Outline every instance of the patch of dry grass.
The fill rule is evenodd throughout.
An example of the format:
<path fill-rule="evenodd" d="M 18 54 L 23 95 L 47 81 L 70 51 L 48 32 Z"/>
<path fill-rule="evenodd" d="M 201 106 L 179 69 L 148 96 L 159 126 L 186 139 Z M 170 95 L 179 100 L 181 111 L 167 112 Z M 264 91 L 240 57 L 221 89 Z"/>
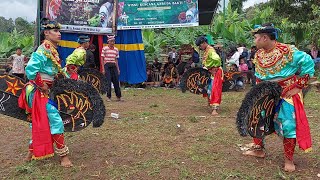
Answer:
<path fill-rule="evenodd" d="M 70 156 L 75 166 L 69 169 L 61 168 L 58 164 L 59 159 L 57 157 L 48 160 L 25 163 L 21 161 L 26 152 L 28 139 L 30 133 L 26 123 L 9 118 L 0 116 L 3 125 L 0 129 L 3 135 L 0 139 L 0 144 L 5 144 L 5 148 L 0 148 L 0 166 L 0 177 L 11 179 L 139 179 L 315 179 L 320 170 L 320 126 L 318 122 L 320 117 L 320 103 L 319 95 L 312 90 L 308 95 L 305 100 L 314 142 L 314 151 L 306 154 L 298 150 L 295 156 L 298 172 L 289 174 L 282 171 L 282 142 L 274 135 L 266 137 L 268 157 L 264 159 L 259 159 L 242 156 L 238 144 L 251 143 L 251 138 L 242 138 L 238 135 L 235 125 L 235 115 L 246 92 L 232 92 L 224 93 L 220 117 L 210 117 L 210 110 L 206 105 L 206 100 L 199 96 L 188 93 L 183 94 L 177 90 L 158 89 L 146 90 L 128 90 L 123 92 L 125 102 L 105 102 L 108 116 L 112 112 L 119 113 L 121 119 L 114 119 L 107 117 L 104 125 L 96 130 L 90 127 L 80 132 L 66 134 L 66 140 L 71 152 Z"/>

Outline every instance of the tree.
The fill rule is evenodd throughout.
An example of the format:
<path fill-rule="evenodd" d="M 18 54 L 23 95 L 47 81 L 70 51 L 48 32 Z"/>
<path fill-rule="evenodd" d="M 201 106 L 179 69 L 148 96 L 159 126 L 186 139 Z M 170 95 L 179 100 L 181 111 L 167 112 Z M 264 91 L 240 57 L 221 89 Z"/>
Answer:
<path fill-rule="evenodd" d="M 315 18 L 313 14 L 309 12 L 312 12 L 312 5 L 320 5 L 320 1 L 318 0 L 271 0 L 269 4 L 273 7 L 275 11 L 274 15 L 280 17 L 284 17 L 288 18 L 289 21 L 296 22 L 306 22 Z"/>
<path fill-rule="evenodd" d="M 314 44 L 318 45 L 319 48 L 320 44 L 320 30 L 319 32 L 320 26 L 320 6 L 316 5 L 312 5 L 312 13 L 315 18 L 312 20 L 308 22 L 308 25 L 309 29 L 313 29 L 312 33 L 310 33 L 311 41 Z"/>
<path fill-rule="evenodd" d="M 15 19 L 15 27 L 19 33 L 25 34 L 28 35 L 33 35 L 34 29 L 31 23 L 30 23 L 24 19 L 20 17 L 19 17 Z"/>
<path fill-rule="evenodd" d="M 312 34 L 317 34 L 317 29 L 315 28 L 318 24 L 314 22 L 319 22 L 319 16 L 316 11 L 313 10 L 320 6 L 320 0 L 271 0 L 268 4 L 275 10 L 272 18 L 276 24 L 280 24 L 281 29 L 285 32 L 290 33 L 294 38 L 295 45 L 305 48 L 305 46 L 311 43 L 312 39 Z M 318 37 L 314 36 L 313 38 Z"/>
<path fill-rule="evenodd" d="M 0 32 L 12 32 L 14 28 L 14 24 L 12 19 L 11 18 L 8 20 L 5 18 L 1 16 L 0 17 L 0 24 L 1 24 L 0 28 Z"/>
<path fill-rule="evenodd" d="M 243 3 L 247 1 L 248 0 L 230 0 L 229 2 L 231 5 L 231 7 L 233 11 L 237 11 L 239 13 L 243 12 Z"/>

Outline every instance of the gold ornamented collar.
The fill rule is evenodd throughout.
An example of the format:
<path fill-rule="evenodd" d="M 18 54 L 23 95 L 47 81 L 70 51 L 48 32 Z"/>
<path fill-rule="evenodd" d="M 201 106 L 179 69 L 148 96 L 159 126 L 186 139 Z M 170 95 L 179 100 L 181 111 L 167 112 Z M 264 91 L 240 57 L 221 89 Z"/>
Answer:
<path fill-rule="evenodd" d="M 292 58 L 293 50 L 289 45 L 280 43 L 277 42 L 275 46 L 276 47 L 269 51 L 267 51 L 263 49 L 258 50 L 255 56 L 254 63 L 256 66 L 256 70 L 259 74 L 264 75 L 270 74 L 274 74 L 281 71 L 281 69 L 287 65 L 287 63 L 291 62 Z"/>

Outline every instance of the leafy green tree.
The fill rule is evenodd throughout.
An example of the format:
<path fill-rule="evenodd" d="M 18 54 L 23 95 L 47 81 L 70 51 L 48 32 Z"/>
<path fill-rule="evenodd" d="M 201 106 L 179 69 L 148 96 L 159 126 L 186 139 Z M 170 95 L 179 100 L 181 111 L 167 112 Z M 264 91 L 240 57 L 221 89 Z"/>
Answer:
<path fill-rule="evenodd" d="M 320 46 L 320 6 L 318 5 L 312 5 L 312 13 L 314 17 L 314 19 L 308 22 L 308 28 L 312 30 L 312 33 L 309 34 L 311 39 L 311 42 L 314 44 L 318 45 L 319 48 Z"/>
<path fill-rule="evenodd" d="M 224 16 L 222 12 L 216 14 L 211 25 L 195 27 L 183 28 L 175 28 L 159 30 L 143 30 L 143 38 L 145 46 L 145 51 L 147 55 L 147 59 L 151 59 L 155 57 L 158 57 L 164 48 L 173 47 L 179 48 L 183 44 L 194 44 L 196 38 L 200 35 L 210 34 L 214 39 L 216 43 L 224 43 L 225 47 L 242 43 L 246 44 L 247 46 L 251 46 L 253 42 L 252 36 L 250 32 L 255 24 L 260 24 L 271 21 L 270 17 L 272 17 L 273 9 L 269 7 L 262 9 L 254 9 L 254 16 L 250 19 L 247 18 L 244 13 L 238 13 L 237 11 L 233 11 L 230 2 Z M 291 37 L 290 35 L 286 35 L 286 37 Z"/>
<path fill-rule="evenodd" d="M 243 12 L 243 3 L 247 1 L 248 0 L 230 0 L 229 3 L 230 5 L 231 3 L 231 7 L 233 11 L 237 11 L 239 13 Z"/>
<path fill-rule="evenodd" d="M 14 24 L 12 19 L 11 18 L 8 20 L 5 18 L 1 16 L 0 17 L 0 24 L 1 24 L 0 28 L 0 32 L 12 32 L 14 28 Z"/>
<path fill-rule="evenodd" d="M 35 30 L 35 29 L 34 25 L 30 23 L 24 19 L 20 17 L 19 17 L 15 19 L 15 27 L 19 33 L 25 34 L 28 35 L 33 35 L 33 34 Z"/>
<path fill-rule="evenodd" d="M 303 2 L 306 0 L 301 0 L 301 2 L 295 1 L 296 4 L 292 5 L 293 0 L 278 1 L 277 6 L 284 6 L 282 7 L 275 8 L 276 4 L 270 4 L 276 2 L 276 0 L 271 0 L 271 1 L 253 6 L 240 13 L 232 8 L 232 3 L 229 3 L 225 13 L 225 15 L 221 12 L 215 15 L 211 25 L 188 28 L 178 28 L 159 30 L 146 30 L 151 31 L 146 34 L 153 32 L 153 38 L 143 38 L 148 40 L 146 47 L 146 53 L 151 52 L 156 54 L 162 51 L 160 50 L 154 50 L 158 48 L 165 48 L 174 46 L 178 48 L 182 44 L 193 44 L 196 37 L 200 35 L 208 34 L 212 35 L 215 41 L 219 43 L 224 43 L 224 47 L 241 43 L 243 43 L 249 46 L 253 45 L 253 39 L 250 32 L 253 28 L 255 24 L 262 24 L 270 22 L 274 23 L 276 27 L 280 28 L 282 32 L 279 39 L 280 42 L 288 43 L 297 45 L 301 50 L 311 43 L 320 45 L 320 5 L 318 5 L 320 1 L 313 1 Z M 297 9 L 305 8 L 305 4 L 298 5 L 301 3 L 306 3 L 310 6 L 307 11 L 304 12 L 305 16 L 300 13 L 296 13 Z M 287 7 L 292 9 L 285 12 L 290 14 L 288 16 L 279 11 Z M 157 48 L 151 48 L 151 44 Z M 161 44 L 161 46 L 155 46 L 153 45 Z"/>
<path fill-rule="evenodd" d="M 272 0 L 266 4 L 274 8 L 274 12 L 272 16 L 273 22 L 278 25 L 280 25 L 280 28 L 285 32 L 290 34 L 294 39 L 294 44 L 301 48 L 304 48 L 313 41 L 317 41 L 315 39 L 317 35 L 313 36 L 313 34 L 317 34 L 317 24 L 319 17 L 314 9 L 317 9 L 320 5 L 320 1 L 316 0 Z"/>
<path fill-rule="evenodd" d="M 306 22 L 315 18 L 311 12 L 312 12 L 312 5 L 320 5 L 320 1 L 318 0 L 270 0 L 269 5 L 274 8 L 275 11 L 274 15 L 280 17 L 280 18 L 284 17 L 288 18 L 289 21 L 296 22 Z"/>

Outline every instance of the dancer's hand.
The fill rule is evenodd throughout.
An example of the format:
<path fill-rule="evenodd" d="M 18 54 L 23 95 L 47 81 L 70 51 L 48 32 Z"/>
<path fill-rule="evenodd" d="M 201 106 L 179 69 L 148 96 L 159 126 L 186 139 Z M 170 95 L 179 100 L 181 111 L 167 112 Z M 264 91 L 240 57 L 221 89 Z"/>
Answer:
<path fill-rule="evenodd" d="M 301 90 L 302 89 L 296 87 L 294 88 L 291 90 L 290 90 L 287 92 L 286 93 L 284 97 L 286 98 L 290 98 L 296 94 L 298 94 Z"/>

